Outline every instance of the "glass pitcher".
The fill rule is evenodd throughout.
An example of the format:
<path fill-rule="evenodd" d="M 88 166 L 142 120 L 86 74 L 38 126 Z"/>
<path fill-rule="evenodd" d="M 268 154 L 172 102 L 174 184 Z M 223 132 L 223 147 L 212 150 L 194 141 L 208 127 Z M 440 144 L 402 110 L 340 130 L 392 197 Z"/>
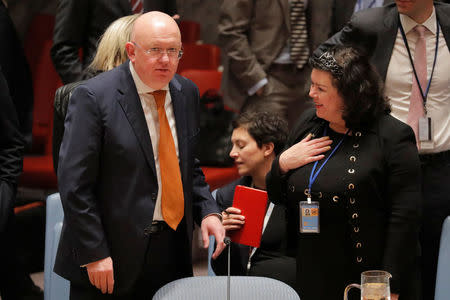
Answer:
<path fill-rule="evenodd" d="M 391 274 L 385 271 L 375 270 L 370 271 L 366 271 L 361 273 L 361 285 L 357 284 L 351 284 L 346 287 L 344 293 L 344 300 L 348 300 L 348 292 L 351 288 L 355 287 L 361 289 L 361 300 L 390 300 L 390 291 L 389 280 L 392 276 Z"/>

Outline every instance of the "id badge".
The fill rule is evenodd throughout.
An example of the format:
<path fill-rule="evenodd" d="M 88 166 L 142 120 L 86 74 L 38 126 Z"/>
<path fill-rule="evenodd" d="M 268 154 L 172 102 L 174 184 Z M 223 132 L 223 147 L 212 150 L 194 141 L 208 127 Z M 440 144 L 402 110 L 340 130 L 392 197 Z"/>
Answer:
<path fill-rule="evenodd" d="M 300 208 L 300 224 L 299 229 L 301 233 L 320 233 L 319 218 L 319 201 L 312 201 L 309 203 L 306 201 L 300 201 L 299 210 Z"/>
<path fill-rule="evenodd" d="M 418 133 L 419 141 L 431 141 L 431 118 L 429 117 L 420 117 L 419 120 Z"/>

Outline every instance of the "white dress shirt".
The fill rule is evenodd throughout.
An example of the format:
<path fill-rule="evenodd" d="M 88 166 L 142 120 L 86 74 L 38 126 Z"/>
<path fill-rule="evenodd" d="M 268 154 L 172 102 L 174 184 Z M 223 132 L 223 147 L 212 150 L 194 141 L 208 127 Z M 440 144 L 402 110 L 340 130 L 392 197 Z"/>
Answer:
<path fill-rule="evenodd" d="M 159 186 L 156 204 L 153 216 L 153 221 L 164 221 L 161 210 L 161 174 L 159 160 L 159 140 L 160 134 L 159 125 L 159 121 L 156 102 L 152 94 L 148 94 L 156 90 L 146 85 L 139 77 L 130 61 L 130 70 L 137 89 L 138 94 L 141 102 L 150 136 L 154 156 L 158 185 Z M 179 160 L 179 153 L 176 126 L 172 102 L 168 85 L 161 89 L 166 91 L 165 108 L 167 117 L 174 141 L 177 156 Z"/>
<path fill-rule="evenodd" d="M 433 141 L 425 146 L 421 144 L 420 154 L 443 152 L 450 149 L 450 53 L 445 41 L 441 28 L 439 35 L 438 55 L 435 68 L 426 103 L 427 117 L 431 117 L 432 123 L 431 128 Z M 390 62 L 388 67 L 385 85 L 385 94 L 390 100 L 392 107 L 392 115 L 398 119 L 406 123 L 413 80 L 413 71 L 409 57 L 400 30 L 398 31 Z M 427 57 L 427 80 L 430 80 L 435 53 L 437 26 L 435 9 L 433 8 L 432 14 L 422 25 L 428 29 L 425 33 Z M 400 14 L 400 20 L 405 32 L 410 49 L 412 57 L 414 57 L 415 44 L 418 37 L 413 28 L 418 24 L 406 15 Z M 422 87 L 424 92 L 427 87 Z"/>

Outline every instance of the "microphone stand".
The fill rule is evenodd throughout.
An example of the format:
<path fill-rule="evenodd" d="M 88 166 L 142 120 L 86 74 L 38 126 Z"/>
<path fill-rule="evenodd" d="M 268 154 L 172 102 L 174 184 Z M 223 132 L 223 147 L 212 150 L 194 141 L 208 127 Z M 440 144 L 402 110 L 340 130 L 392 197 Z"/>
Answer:
<path fill-rule="evenodd" d="M 224 239 L 224 243 L 227 245 L 228 249 L 228 255 L 227 272 L 227 300 L 230 300 L 230 258 L 231 240 L 229 237 L 225 237 Z"/>

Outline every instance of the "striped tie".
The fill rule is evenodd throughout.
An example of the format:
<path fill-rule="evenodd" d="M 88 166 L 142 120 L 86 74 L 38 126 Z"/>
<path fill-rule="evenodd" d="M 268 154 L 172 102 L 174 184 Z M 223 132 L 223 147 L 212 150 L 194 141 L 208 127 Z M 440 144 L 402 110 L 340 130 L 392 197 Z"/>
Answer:
<path fill-rule="evenodd" d="M 143 0 L 130 0 L 131 9 L 133 13 L 134 14 L 138 14 L 143 12 Z"/>
<path fill-rule="evenodd" d="M 308 37 L 307 29 L 306 24 L 306 18 L 303 0 L 291 0 L 290 3 L 291 10 L 290 17 L 291 26 L 290 49 L 290 55 L 291 59 L 298 68 L 302 68 L 305 64 L 309 58 Z"/>

